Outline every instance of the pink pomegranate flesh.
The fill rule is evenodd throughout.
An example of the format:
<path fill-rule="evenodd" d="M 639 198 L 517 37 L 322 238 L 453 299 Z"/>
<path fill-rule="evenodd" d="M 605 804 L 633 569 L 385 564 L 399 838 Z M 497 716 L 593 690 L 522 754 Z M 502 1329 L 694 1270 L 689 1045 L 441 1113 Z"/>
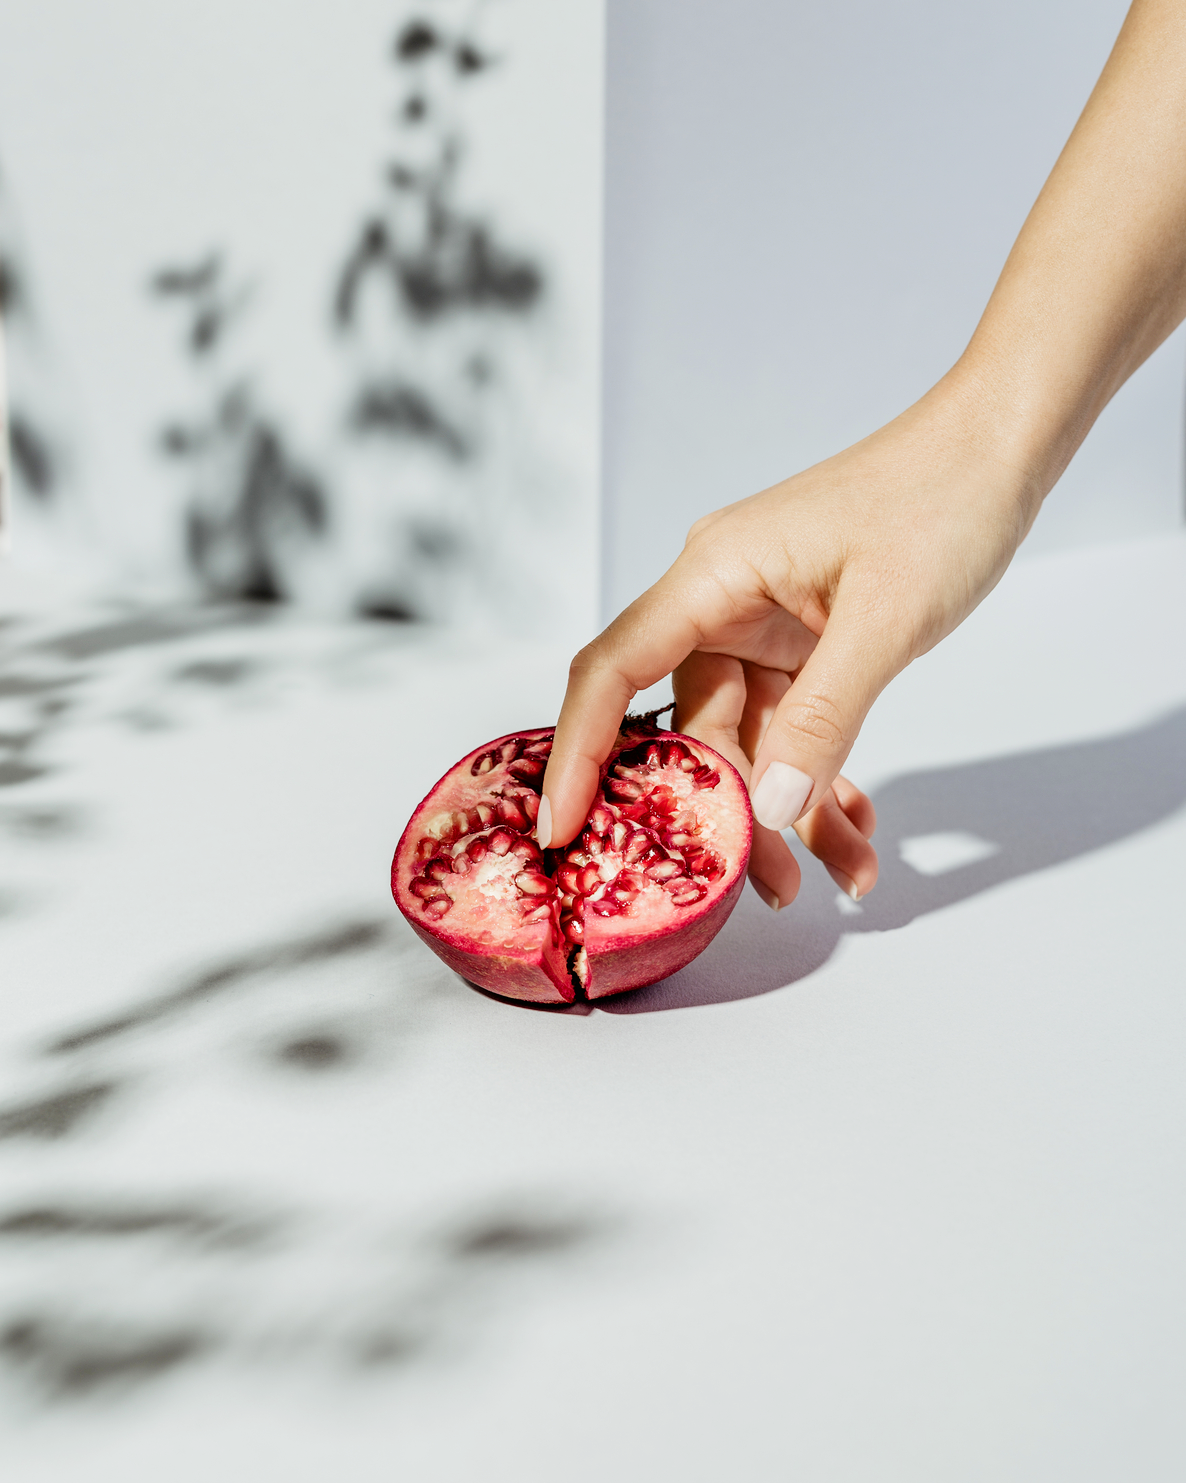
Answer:
<path fill-rule="evenodd" d="M 598 998 L 650 984 L 686 966 L 721 929 L 743 888 L 752 837 L 752 819 L 746 787 L 733 767 L 702 742 L 628 718 L 602 771 L 599 789 L 582 834 L 563 849 L 540 851 L 535 831 L 542 781 L 554 733 L 549 729 L 510 734 L 475 750 L 450 769 L 416 809 L 395 851 L 391 877 L 394 900 L 417 933 L 443 960 L 468 980 L 500 996 L 546 1004 Z"/>

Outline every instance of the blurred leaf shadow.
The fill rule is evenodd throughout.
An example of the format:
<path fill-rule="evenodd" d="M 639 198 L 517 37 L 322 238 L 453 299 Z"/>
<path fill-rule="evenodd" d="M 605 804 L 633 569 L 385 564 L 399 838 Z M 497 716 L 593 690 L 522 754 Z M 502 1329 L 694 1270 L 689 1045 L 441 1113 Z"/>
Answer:
<path fill-rule="evenodd" d="M 848 907 L 816 862 L 804 857 L 803 887 L 794 905 L 775 916 L 748 890 L 724 930 L 704 954 L 680 973 L 649 987 L 596 1005 L 610 1013 L 630 1014 L 729 1002 L 762 995 L 804 979 L 829 960 L 844 935 L 891 931 L 1001 885 L 1112 845 L 1160 823 L 1186 805 L 1186 709 L 1185 705 L 1140 728 L 1117 735 L 892 778 L 872 795 L 879 822 L 874 839 L 882 865 L 877 887 L 859 907 Z M 942 845 L 964 843 L 968 861 L 943 869 Z M 911 859 L 927 865 L 927 843 L 938 843 L 939 869 L 916 868 Z"/>

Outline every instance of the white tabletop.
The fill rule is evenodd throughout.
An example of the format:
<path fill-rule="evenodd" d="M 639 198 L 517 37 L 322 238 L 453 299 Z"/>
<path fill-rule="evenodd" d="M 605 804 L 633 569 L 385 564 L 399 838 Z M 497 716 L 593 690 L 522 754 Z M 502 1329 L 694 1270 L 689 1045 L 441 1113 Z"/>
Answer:
<path fill-rule="evenodd" d="M 568 657 L 563 651 L 177 610 L 41 611 L 10 596 L 0 678 L 0 1405 L 6 1483 L 114 1479 L 587 1480 L 1176 1480 L 1186 1474 L 1182 1332 L 1186 1332 L 1186 537 L 1020 563 L 965 628 L 900 679 L 875 709 L 848 770 L 876 800 L 883 881 L 856 909 L 809 863 L 801 900 L 775 917 L 750 892 L 705 956 L 668 983 L 584 1013 L 520 1010 L 479 995 L 438 964 L 405 929 L 387 894 L 388 857 L 408 812 L 448 763 L 489 736 L 554 718 Z"/>

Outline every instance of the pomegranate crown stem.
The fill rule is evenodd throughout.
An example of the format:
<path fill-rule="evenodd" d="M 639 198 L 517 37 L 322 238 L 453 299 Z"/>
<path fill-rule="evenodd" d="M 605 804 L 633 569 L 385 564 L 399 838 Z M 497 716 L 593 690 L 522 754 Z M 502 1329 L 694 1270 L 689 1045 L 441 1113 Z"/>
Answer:
<path fill-rule="evenodd" d="M 634 727 L 643 726 L 649 726 L 653 729 L 658 730 L 656 723 L 658 718 L 666 713 L 675 709 L 675 700 L 659 708 L 639 714 L 630 713 L 626 714 L 623 720 L 623 727 L 628 726 Z"/>

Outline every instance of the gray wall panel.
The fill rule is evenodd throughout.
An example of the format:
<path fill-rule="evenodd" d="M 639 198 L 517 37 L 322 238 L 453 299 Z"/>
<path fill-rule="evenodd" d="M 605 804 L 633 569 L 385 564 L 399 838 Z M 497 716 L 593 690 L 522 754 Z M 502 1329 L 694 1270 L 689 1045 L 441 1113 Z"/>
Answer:
<path fill-rule="evenodd" d="M 974 8 L 927 0 L 888 6 L 867 0 L 825 5 L 769 0 L 609 0 L 605 409 L 605 605 L 614 612 L 666 568 L 695 517 L 825 457 L 897 414 L 949 367 L 967 341 L 1025 215 L 1085 101 L 1124 17 L 1123 0 L 1007 0 Z M 1178 334 L 1144 367 L 1107 410 L 1051 499 L 1025 549 L 1031 551 L 1149 533 L 1181 521 L 1182 339 Z"/>

